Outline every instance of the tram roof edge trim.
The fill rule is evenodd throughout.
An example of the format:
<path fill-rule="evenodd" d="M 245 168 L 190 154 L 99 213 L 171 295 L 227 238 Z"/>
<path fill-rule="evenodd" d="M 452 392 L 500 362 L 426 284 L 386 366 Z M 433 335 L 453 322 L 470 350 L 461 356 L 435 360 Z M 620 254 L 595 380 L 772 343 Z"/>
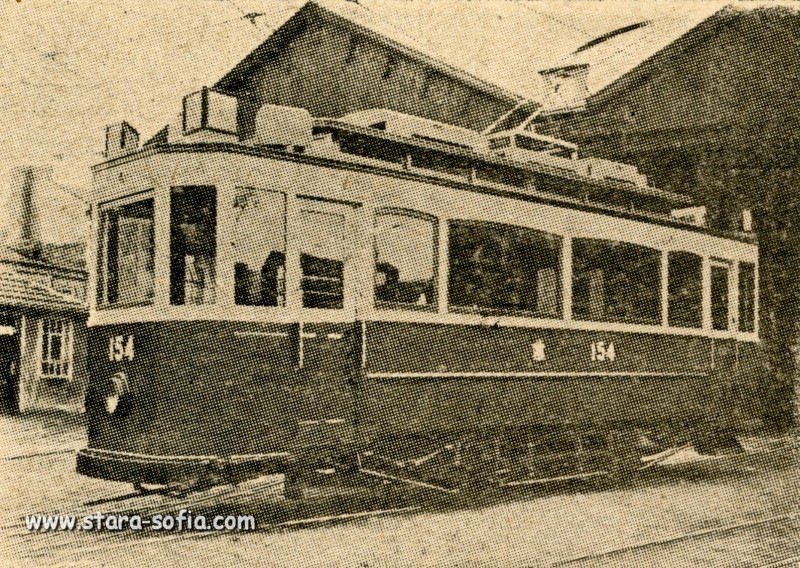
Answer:
<path fill-rule="evenodd" d="M 382 164 L 368 164 L 358 160 L 347 159 L 348 155 L 344 154 L 339 158 L 310 154 L 293 153 L 268 147 L 262 148 L 234 143 L 196 143 L 192 144 L 156 145 L 143 148 L 133 153 L 92 166 L 92 172 L 100 172 L 126 163 L 161 154 L 184 153 L 228 153 L 313 164 L 322 166 L 346 168 L 353 170 L 423 181 L 473 191 L 488 193 L 587 211 L 711 235 L 754 245 L 756 241 L 752 236 L 726 232 L 714 229 L 688 224 L 666 216 L 643 211 L 632 211 L 596 202 L 586 202 L 557 194 L 494 184 L 471 183 L 465 180 L 461 182 L 430 172 L 411 171 L 390 167 L 390 163 Z"/>

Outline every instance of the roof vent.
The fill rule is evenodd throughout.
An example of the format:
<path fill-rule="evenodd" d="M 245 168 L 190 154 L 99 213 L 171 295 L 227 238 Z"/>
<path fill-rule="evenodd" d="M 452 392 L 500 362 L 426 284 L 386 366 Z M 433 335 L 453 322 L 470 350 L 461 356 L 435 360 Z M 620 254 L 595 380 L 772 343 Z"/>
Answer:
<path fill-rule="evenodd" d="M 672 210 L 669 216 L 678 221 L 700 227 L 707 227 L 707 210 L 705 206 L 692 207 Z"/>
<path fill-rule="evenodd" d="M 488 141 L 489 148 L 492 152 L 505 158 L 520 162 L 542 164 L 560 169 L 574 172 L 576 169 L 577 145 L 529 131 L 512 130 L 493 134 Z"/>
<path fill-rule="evenodd" d="M 124 121 L 106 127 L 105 146 L 105 155 L 107 159 L 113 159 L 130 153 L 139 148 L 139 133 L 128 123 Z"/>
<path fill-rule="evenodd" d="M 247 143 L 261 146 L 306 147 L 311 143 L 312 137 L 313 120 L 308 110 L 300 108 L 271 105 L 264 105 L 256 112 L 254 135 L 246 140 Z"/>
<path fill-rule="evenodd" d="M 342 121 L 358 126 L 374 128 L 392 134 L 408 138 L 415 138 L 454 147 L 473 150 L 482 151 L 487 149 L 486 139 L 478 132 L 460 127 L 386 109 L 371 109 L 350 113 L 342 117 Z"/>
<path fill-rule="evenodd" d="M 639 187 L 648 187 L 647 177 L 639 173 L 636 166 L 612 161 L 599 158 L 590 157 L 581 159 L 577 161 L 578 169 L 579 173 L 595 179 L 602 179 L 630 184 Z"/>
<path fill-rule="evenodd" d="M 238 106 L 238 98 L 216 92 L 204 87 L 202 90 L 185 96 L 183 100 L 182 131 L 185 137 L 201 131 L 209 131 L 222 134 L 238 136 L 237 110 Z"/>

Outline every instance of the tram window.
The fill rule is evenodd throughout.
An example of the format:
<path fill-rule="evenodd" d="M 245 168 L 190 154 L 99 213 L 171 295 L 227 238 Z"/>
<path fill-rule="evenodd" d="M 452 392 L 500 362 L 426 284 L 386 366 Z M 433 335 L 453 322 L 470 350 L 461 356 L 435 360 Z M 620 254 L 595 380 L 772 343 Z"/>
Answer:
<path fill-rule="evenodd" d="M 209 304 L 215 301 L 216 285 L 216 188 L 207 186 L 172 187 L 171 194 L 170 302 L 174 305 Z"/>
<path fill-rule="evenodd" d="M 712 328 L 716 330 L 727 330 L 729 327 L 729 270 L 728 266 L 716 264 L 711 266 L 711 306 Z"/>
<path fill-rule="evenodd" d="M 755 265 L 752 263 L 740 263 L 739 266 L 739 330 L 745 332 L 751 332 L 755 331 Z"/>
<path fill-rule="evenodd" d="M 575 318 L 582 320 L 645 324 L 657 325 L 661 320 L 661 304 L 660 287 L 661 255 L 659 251 L 628 243 L 613 241 L 578 238 L 573 240 L 573 313 Z"/>
<path fill-rule="evenodd" d="M 677 251 L 668 253 L 668 320 L 670 326 L 689 328 L 702 328 L 702 257 L 691 253 Z"/>
<path fill-rule="evenodd" d="M 300 254 L 302 303 L 304 308 L 337 309 L 343 308 L 344 294 L 345 228 L 345 219 L 344 215 L 315 210 L 302 210 L 300 217 Z"/>
<path fill-rule="evenodd" d="M 108 206 L 102 210 L 101 221 L 101 232 L 102 244 L 99 251 L 99 261 L 98 304 L 103 305 L 126 305 L 152 303 L 154 296 L 154 200 L 150 198 L 144 200 L 117 206 Z"/>
<path fill-rule="evenodd" d="M 407 307 L 412 306 L 433 308 L 437 305 L 435 280 L 436 272 L 436 224 L 433 220 L 409 213 L 393 212 L 379 212 L 376 217 L 375 255 L 376 259 L 375 286 L 375 297 L 377 305 L 381 307 Z"/>
<path fill-rule="evenodd" d="M 238 188 L 235 203 L 236 211 L 233 241 L 234 255 L 234 300 L 237 305 L 262 306 L 285 306 L 285 297 L 286 197 L 282 193 L 246 188 Z"/>
<path fill-rule="evenodd" d="M 561 291 L 560 274 L 562 241 L 561 237 L 526 228 L 485 222 L 451 221 L 450 226 L 449 257 L 449 302 L 454 311 L 488 313 L 520 313 L 543 317 L 561 317 Z"/>

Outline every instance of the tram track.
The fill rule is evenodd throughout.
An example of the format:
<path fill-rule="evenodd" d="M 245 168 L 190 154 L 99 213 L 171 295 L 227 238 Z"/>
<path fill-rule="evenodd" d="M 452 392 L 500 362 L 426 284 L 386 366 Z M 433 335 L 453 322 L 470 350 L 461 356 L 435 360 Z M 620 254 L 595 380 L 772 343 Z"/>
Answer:
<path fill-rule="evenodd" d="M 685 533 L 664 538 L 633 544 L 618 548 L 585 555 L 557 562 L 551 565 L 554 568 L 596 561 L 633 552 L 639 552 L 687 541 L 704 538 L 749 528 L 753 528 L 800 519 L 800 510 L 794 512 L 753 521 L 747 521 Z M 782 566 L 781 562 L 789 562 L 793 559 L 787 559 L 760 568 L 766 568 Z"/>
<path fill-rule="evenodd" d="M 182 508 L 205 514 L 255 507 L 262 520 L 254 534 L 267 534 L 278 531 L 297 530 L 337 523 L 344 523 L 384 516 L 410 514 L 428 509 L 413 502 L 397 502 L 397 507 L 385 501 L 374 510 L 358 510 L 350 505 L 349 510 L 333 511 L 343 503 L 330 507 L 316 503 L 307 508 L 294 500 L 284 500 L 279 497 L 279 487 L 283 480 L 276 478 L 263 478 L 259 483 L 248 482 L 235 486 L 221 486 L 204 493 L 191 493 L 185 496 L 176 497 L 165 495 L 163 491 L 128 493 L 91 500 L 82 500 L 79 506 L 71 510 L 69 498 L 54 504 L 54 508 L 79 517 L 96 513 L 100 505 L 106 506 L 104 514 L 137 514 L 143 518 L 159 514 L 174 514 Z M 0 535 L 25 539 L 26 556 L 33 558 L 59 554 L 82 556 L 94 550 L 104 550 L 129 546 L 135 542 L 163 543 L 184 540 L 202 539 L 225 535 L 230 536 L 236 533 L 209 531 L 194 531 L 170 534 L 145 531 L 138 533 L 111 531 L 84 533 L 34 533 L 25 531 L 21 523 L 0 527 Z M 665 546 L 749 528 L 796 520 L 800 517 L 799 510 L 780 515 L 687 533 L 560 561 L 555 566 L 569 566 Z M 770 454 L 775 451 L 748 452 L 748 456 Z M 444 509 L 460 508 L 461 498 Z M 769 564 L 765 567 L 781 568 L 785 564 Z M 40 454 L 31 454 L 30 460 Z M 275 521 L 262 522 L 270 518 Z"/>

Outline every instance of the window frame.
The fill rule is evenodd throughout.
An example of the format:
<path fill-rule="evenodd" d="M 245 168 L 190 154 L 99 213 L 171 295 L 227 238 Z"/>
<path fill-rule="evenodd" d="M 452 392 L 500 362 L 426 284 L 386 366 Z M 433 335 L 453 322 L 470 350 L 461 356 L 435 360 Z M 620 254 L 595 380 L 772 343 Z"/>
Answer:
<path fill-rule="evenodd" d="M 737 308 L 735 300 L 737 299 L 738 289 L 733 289 L 733 284 L 734 280 L 733 275 L 735 262 L 730 260 L 716 257 L 709 257 L 708 297 L 709 307 L 709 317 L 708 328 L 711 332 L 726 333 L 738 333 L 738 323 L 733 321 L 734 313 L 734 309 Z M 726 327 L 721 329 L 714 326 L 714 310 L 715 308 L 713 290 L 714 286 L 713 274 L 715 268 L 721 268 L 725 269 L 727 274 L 726 283 Z"/>
<path fill-rule="evenodd" d="M 595 236 L 581 236 L 572 238 L 572 257 L 570 279 L 569 285 L 572 289 L 572 296 L 571 313 L 573 321 L 609 325 L 622 325 L 656 327 L 664 328 L 664 312 L 666 307 L 663 303 L 662 291 L 664 284 L 664 258 L 663 249 L 635 242 Z M 576 258 L 580 241 L 592 241 L 592 246 L 605 245 L 621 245 L 641 249 L 651 255 L 657 263 L 657 285 L 653 287 L 653 307 L 657 307 L 657 312 L 652 320 L 645 321 L 643 317 L 635 320 L 612 317 L 607 314 L 609 296 L 607 292 L 607 271 L 603 269 L 603 316 L 598 318 L 590 314 L 576 314 L 576 287 L 577 283 Z M 624 271 L 626 275 L 631 275 L 631 271 Z M 672 329 L 685 329 L 668 326 Z M 603 263 L 604 267 L 608 263 Z M 598 270 L 594 268 L 590 270 Z"/>
<path fill-rule="evenodd" d="M 36 358 L 37 371 L 36 376 L 43 380 L 63 380 L 72 382 L 74 377 L 74 324 L 73 319 L 48 316 L 38 319 L 38 328 Z M 52 348 L 52 341 L 54 337 L 59 337 L 61 341 L 61 358 L 57 360 L 51 358 Z M 43 368 L 46 365 L 64 365 L 67 365 L 67 373 L 55 373 L 45 372 Z M 52 333 L 53 322 L 58 322 L 61 326 L 60 333 Z M 43 343 L 47 340 L 47 350 Z M 46 331 L 44 323 L 48 324 Z M 48 354 L 45 360 L 45 350 Z"/>
<path fill-rule="evenodd" d="M 156 225 L 157 213 L 156 215 L 157 202 L 155 189 L 151 188 L 119 198 L 98 203 L 98 229 L 95 265 L 97 274 L 95 281 L 97 285 L 93 295 L 96 307 L 100 310 L 120 309 L 156 305 L 158 301 L 157 273 L 158 259 L 157 249 L 158 231 Z M 110 210 L 141 202 L 152 200 L 153 206 L 152 226 L 153 230 L 153 249 L 152 253 L 153 269 L 153 296 L 150 300 L 127 302 L 107 303 L 108 294 L 107 282 L 108 270 L 107 262 L 108 244 L 108 225 L 106 219 L 106 213 Z"/>
<path fill-rule="evenodd" d="M 736 289 L 738 309 L 736 331 L 742 333 L 757 334 L 759 327 L 758 277 L 758 264 L 754 261 L 738 261 Z M 751 301 L 752 319 L 750 323 L 750 329 L 743 329 L 743 315 L 744 305 L 742 301 L 742 267 L 746 265 L 752 267 L 752 287 L 751 291 L 752 295 Z"/>
<path fill-rule="evenodd" d="M 290 302 L 289 298 L 291 286 L 289 280 L 289 254 L 290 249 L 289 234 L 290 226 L 289 219 L 292 195 L 285 190 L 248 184 L 234 184 L 232 188 L 233 194 L 230 208 L 223 213 L 218 212 L 217 297 L 217 304 L 230 307 L 237 310 L 275 310 L 288 308 Z M 236 241 L 237 231 L 237 203 L 242 191 L 256 192 L 260 194 L 271 194 L 280 196 L 283 200 L 283 217 L 282 228 L 284 264 L 283 283 L 283 305 L 241 304 L 236 302 L 236 282 L 235 265 L 238 261 Z M 226 270 L 230 271 L 228 278 L 224 278 L 225 272 L 220 272 L 220 266 L 225 266 Z M 222 241 L 228 245 L 224 249 L 224 256 L 219 245 Z M 226 232 L 225 236 L 221 237 L 221 231 Z M 223 215 L 230 218 L 223 221 Z M 218 203 L 221 202 L 218 193 Z"/>
<path fill-rule="evenodd" d="M 672 250 L 666 251 L 666 284 L 667 288 L 666 323 L 666 328 L 684 330 L 688 329 L 695 330 L 703 330 L 703 312 L 704 280 L 703 275 L 705 259 L 701 254 L 681 249 Z M 671 278 L 673 263 L 672 259 L 673 255 L 693 256 L 699 261 L 698 281 L 699 287 L 698 320 L 696 325 L 679 325 L 671 323 L 673 320 L 673 307 L 671 302 L 672 298 L 670 292 L 673 279 Z"/>
<path fill-rule="evenodd" d="M 447 275 L 446 304 L 448 313 L 467 315 L 476 315 L 496 317 L 518 317 L 530 319 L 558 321 L 570 321 L 565 318 L 566 306 L 565 288 L 564 259 L 568 237 L 563 234 L 550 232 L 546 230 L 523 225 L 478 219 L 458 218 L 447 218 L 448 244 L 448 253 L 446 261 Z M 453 238 L 453 224 L 464 224 L 489 226 L 500 229 L 509 228 L 532 232 L 542 236 L 558 239 L 556 271 L 558 289 L 557 300 L 558 315 L 550 315 L 535 311 L 522 309 L 508 309 L 502 308 L 462 306 L 453 303 L 451 297 L 452 275 L 451 257 Z"/>
<path fill-rule="evenodd" d="M 185 308 L 190 307 L 224 305 L 224 301 L 221 296 L 224 292 L 222 285 L 222 276 L 219 271 L 220 265 L 220 232 L 222 227 L 221 223 L 220 206 L 221 202 L 220 195 L 223 190 L 218 183 L 188 183 L 182 184 L 169 185 L 167 189 L 167 226 L 166 230 L 167 256 L 167 268 L 166 273 L 168 281 L 166 303 L 172 308 Z M 175 205 L 174 201 L 175 189 L 185 190 L 190 188 L 208 190 L 212 190 L 214 195 L 213 204 L 214 208 L 213 247 L 213 262 L 209 263 L 213 271 L 213 296 L 211 301 L 204 301 L 197 303 L 190 303 L 186 301 L 187 295 L 186 267 L 184 263 L 184 278 L 181 296 L 182 302 L 173 301 L 175 283 L 173 247 L 176 233 L 174 230 L 173 219 Z M 184 251 L 184 262 L 186 255 Z"/>
<path fill-rule="evenodd" d="M 428 213 L 408 208 L 387 206 L 375 208 L 373 213 L 372 234 L 372 268 L 370 278 L 370 282 L 372 305 L 374 309 L 382 311 L 388 310 L 415 311 L 437 313 L 442 303 L 440 284 L 440 268 L 441 234 L 439 218 Z M 432 288 L 435 294 L 433 303 L 422 306 L 400 302 L 382 301 L 377 299 L 374 278 L 377 271 L 378 259 L 378 218 L 382 215 L 388 215 L 405 216 L 429 222 L 433 225 L 433 271 Z M 447 268 L 449 273 L 449 264 Z"/>

